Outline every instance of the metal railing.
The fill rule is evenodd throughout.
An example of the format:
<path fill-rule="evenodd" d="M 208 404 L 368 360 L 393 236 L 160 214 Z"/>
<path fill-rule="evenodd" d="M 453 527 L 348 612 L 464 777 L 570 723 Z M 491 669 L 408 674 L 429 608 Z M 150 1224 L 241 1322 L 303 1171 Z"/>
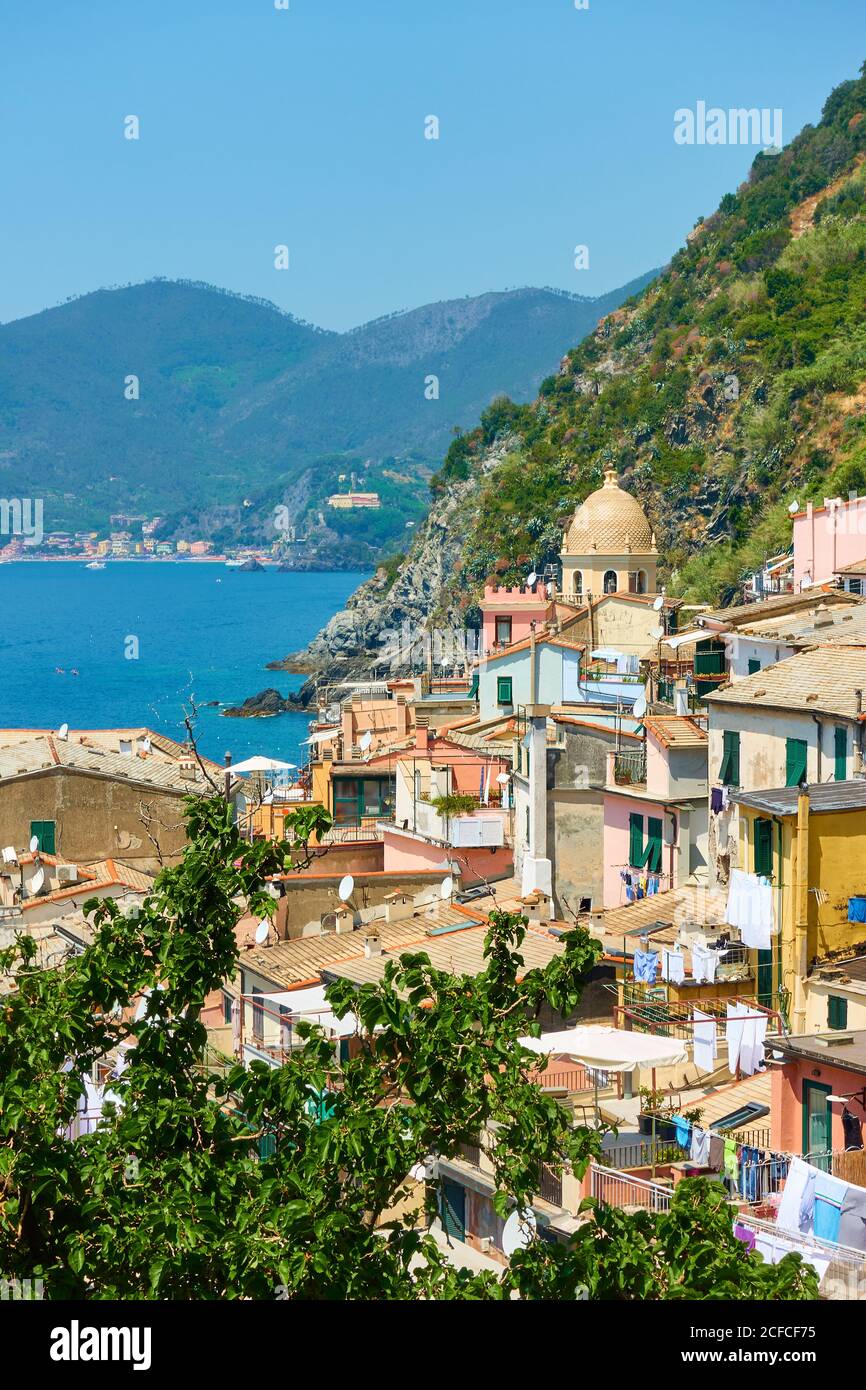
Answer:
<path fill-rule="evenodd" d="M 759 1245 L 775 1240 L 789 1244 L 806 1259 L 811 1252 L 820 1263 L 830 1260 L 820 1280 L 820 1294 L 822 1299 L 860 1301 L 866 1300 L 866 1256 L 863 1252 L 810 1235 L 790 1233 L 776 1226 L 774 1222 L 742 1212 L 736 1218 L 736 1224 L 754 1234 Z"/>
<path fill-rule="evenodd" d="M 563 1192 L 562 1171 L 558 1172 L 547 1164 L 541 1163 L 539 1167 L 539 1174 L 538 1197 L 556 1207 L 562 1207 Z"/>
<path fill-rule="evenodd" d="M 669 1210 L 672 1194 L 670 1189 L 645 1179 L 637 1178 L 620 1170 L 604 1167 L 594 1162 L 590 1165 L 590 1196 L 608 1205 L 619 1207 L 641 1207 L 654 1212 L 665 1212 Z"/>
<path fill-rule="evenodd" d="M 338 844 L 382 839 L 382 832 L 380 823 L 386 817 L 373 815 L 360 817 L 357 821 L 342 823 L 334 823 L 330 829 L 319 837 L 319 844 Z"/>
<path fill-rule="evenodd" d="M 614 780 L 617 785 L 641 785 L 646 782 L 647 768 L 646 749 L 632 750 L 616 753 L 614 757 Z"/>

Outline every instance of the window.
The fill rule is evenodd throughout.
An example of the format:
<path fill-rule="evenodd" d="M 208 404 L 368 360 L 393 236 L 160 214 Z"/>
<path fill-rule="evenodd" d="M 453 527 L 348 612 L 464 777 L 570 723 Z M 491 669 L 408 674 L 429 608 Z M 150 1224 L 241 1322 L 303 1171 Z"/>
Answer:
<path fill-rule="evenodd" d="M 861 595 L 863 591 L 861 578 L 853 578 L 848 580 L 846 586 L 847 592 L 858 595 Z"/>
<path fill-rule="evenodd" d="M 496 644 L 506 646 L 511 644 L 512 638 L 512 618 L 509 616 L 500 616 L 495 618 L 495 640 Z"/>
<path fill-rule="evenodd" d="M 751 675 L 758 673 L 761 669 L 761 664 L 759 658 L 749 658 L 748 663 L 748 674 Z"/>
<path fill-rule="evenodd" d="M 500 705 L 512 705 L 512 678 L 508 677 L 499 677 L 497 680 L 497 703 Z"/>
<path fill-rule="evenodd" d="M 603 592 L 606 594 L 615 593 L 617 590 L 617 576 L 615 571 L 609 570 L 605 572 L 603 580 Z"/>
<path fill-rule="evenodd" d="M 787 738 L 786 743 L 786 786 L 791 787 L 799 786 L 806 779 L 807 761 L 807 744 L 805 740 L 792 738 Z"/>
<path fill-rule="evenodd" d="M 726 786 L 739 786 L 740 774 L 740 734 L 736 731 L 725 731 L 723 735 L 723 756 L 718 779 Z"/>
<path fill-rule="evenodd" d="M 830 995 L 828 999 L 828 1029 L 845 1029 L 847 1025 L 847 998 Z"/>
<path fill-rule="evenodd" d="M 663 827 L 661 819 L 647 817 L 647 839 L 644 845 L 644 817 L 637 813 L 631 813 L 629 824 L 630 832 L 629 865 L 634 868 L 645 868 L 652 872 L 659 872 L 661 868 L 662 850 L 662 835 Z"/>
<path fill-rule="evenodd" d="M 231 1024 L 232 1020 L 232 1013 L 233 997 L 223 990 L 223 1014 L 224 1024 Z"/>
<path fill-rule="evenodd" d="M 645 594 L 647 590 L 647 581 L 646 572 L 641 571 L 629 572 L 628 577 L 628 592 L 638 594 Z"/>
<path fill-rule="evenodd" d="M 52 821 L 31 821 L 30 826 L 30 835 L 31 839 L 35 836 L 38 842 L 38 852 L 55 855 L 55 831 L 56 823 Z"/>
<path fill-rule="evenodd" d="M 837 782 L 846 781 L 847 763 L 847 729 L 843 726 L 836 726 L 834 733 L 834 777 Z"/>
<path fill-rule="evenodd" d="M 253 986 L 252 991 L 253 998 L 252 1013 L 252 1033 L 255 1041 L 262 1044 L 264 1036 L 264 1003 L 259 1001 L 263 995 L 263 991 L 259 987 Z"/>
<path fill-rule="evenodd" d="M 346 825 L 358 825 L 363 817 L 375 817 L 389 814 L 393 803 L 394 790 L 392 780 L 386 777 L 366 778 L 334 778 L 334 818 L 336 823 Z"/>
<path fill-rule="evenodd" d="M 581 571 L 578 570 L 574 572 L 573 579 L 573 593 L 576 595 L 583 595 L 583 575 Z"/>

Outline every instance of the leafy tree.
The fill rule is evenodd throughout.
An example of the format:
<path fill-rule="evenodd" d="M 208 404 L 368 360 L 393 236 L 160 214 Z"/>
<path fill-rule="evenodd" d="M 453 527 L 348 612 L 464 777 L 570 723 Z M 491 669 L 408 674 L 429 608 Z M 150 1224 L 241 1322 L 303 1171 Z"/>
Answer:
<path fill-rule="evenodd" d="M 493 1163 L 498 1212 L 525 1207 L 536 1187 L 540 1162 L 583 1170 L 600 1143 L 530 1078 L 538 1059 L 518 1045 L 527 1028 L 538 1035 L 541 1004 L 571 1013 L 599 949 L 582 929 L 567 934 L 563 954 L 546 967 L 522 972 L 524 918 L 493 912 L 482 973 L 472 979 L 434 969 L 422 951 L 388 962 L 380 984 L 328 986 L 328 1000 L 339 1016 L 353 1009 L 359 1020 L 359 1053 L 341 1067 L 319 1026 L 299 1024 L 303 1043 L 282 1067 L 228 1065 L 224 1076 L 208 1069 L 201 1007 L 236 967 L 235 926 L 243 903 L 260 916 L 274 910 L 266 875 L 291 867 L 326 813 L 296 814 L 294 842 L 247 844 L 239 838 L 225 803 L 217 797 L 188 804 L 189 839 L 180 865 L 163 870 L 141 909 L 125 912 L 112 900 L 89 902 L 94 941 L 55 969 L 37 969 L 35 944 L 25 937 L 1 955 L 0 968 L 15 978 L 0 1010 L 0 1269 L 6 1277 L 43 1277 L 47 1298 L 270 1299 L 279 1286 L 289 1298 L 573 1298 L 584 1286 L 594 1297 L 814 1297 L 816 1276 L 793 1256 L 766 1268 L 736 1240 L 720 1196 L 701 1184 L 683 1184 L 668 1215 L 628 1217 L 607 1207 L 591 1210 L 568 1248 L 535 1241 L 500 1276 L 455 1269 L 399 1203 L 414 1191 L 408 1175 L 432 1153 L 448 1157 L 481 1134 Z M 76 1140 L 67 1137 L 88 1067 L 129 1038 L 136 1040 L 98 1129 Z M 132 1011 L 142 995 L 148 1001 L 142 1019 Z"/>

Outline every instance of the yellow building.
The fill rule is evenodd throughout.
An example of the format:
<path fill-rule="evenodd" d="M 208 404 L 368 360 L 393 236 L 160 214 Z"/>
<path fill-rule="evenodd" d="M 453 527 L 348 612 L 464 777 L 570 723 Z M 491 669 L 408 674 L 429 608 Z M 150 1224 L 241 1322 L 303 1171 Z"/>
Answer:
<path fill-rule="evenodd" d="M 638 501 L 617 485 L 615 469 L 605 470 L 603 487 L 594 492 L 577 508 L 565 534 L 561 555 L 563 596 L 568 602 L 613 593 L 652 594 L 656 593 L 658 553 L 652 528 Z"/>
<path fill-rule="evenodd" d="M 849 921 L 849 900 L 866 893 L 866 780 L 844 781 L 750 792 L 731 792 L 731 801 L 739 807 L 740 843 L 739 865 L 748 872 L 768 876 L 773 886 L 773 914 L 776 931 L 769 951 L 757 953 L 758 998 L 781 1002 L 794 1034 L 804 1034 L 815 1010 L 810 1007 L 810 991 L 819 984 L 814 969 L 837 954 L 855 954 L 856 948 L 866 946 L 866 921 Z"/>

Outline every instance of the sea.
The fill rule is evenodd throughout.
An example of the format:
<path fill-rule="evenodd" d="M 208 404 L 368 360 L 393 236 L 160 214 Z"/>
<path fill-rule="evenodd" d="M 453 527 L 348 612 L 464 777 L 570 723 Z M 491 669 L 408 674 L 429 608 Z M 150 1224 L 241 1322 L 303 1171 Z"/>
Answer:
<path fill-rule="evenodd" d="M 302 685 L 304 676 L 265 670 L 265 664 L 304 647 L 368 575 L 358 572 L 239 572 L 215 563 L 108 562 L 103 570 L 87 570 L 83 562 L 28 561 L 0 564 L 0 727 L 79 728 L 146 726 L 174 738 L 185 739 L 184 712 L 196 701 L 195 736 L 200 752 L 220 762 L 228 750 L 236 762 L 255 753 L 300 765 L 307 760 L 308 715 L 292 712 L 270 718 L 225 719 L 221 711 L 270 686 L 287 695 Z"/>

